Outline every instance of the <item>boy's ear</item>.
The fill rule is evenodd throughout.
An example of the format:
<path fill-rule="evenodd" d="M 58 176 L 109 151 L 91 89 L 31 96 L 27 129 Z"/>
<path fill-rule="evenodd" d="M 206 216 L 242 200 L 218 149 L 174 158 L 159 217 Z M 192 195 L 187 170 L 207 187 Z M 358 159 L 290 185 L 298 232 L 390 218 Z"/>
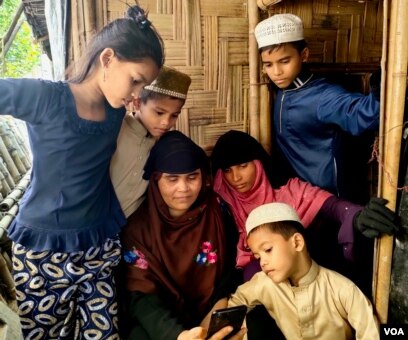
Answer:
<path fill-rule="evenodd" d="M 294 233 L 292 237 L 293 237 L 293 243 L 295 250 L 295 251 L 300 252 L 304 249 L 305 245 L 305 241 L 303 236 L 299 233 Z"/>
<path fill-rule="evenodd" d="M 302 62 L 307 62 L 309 55 L 310 50 L 308 49 L 310 48 L 306 47 L 302 50 L 301 55 Z"/>

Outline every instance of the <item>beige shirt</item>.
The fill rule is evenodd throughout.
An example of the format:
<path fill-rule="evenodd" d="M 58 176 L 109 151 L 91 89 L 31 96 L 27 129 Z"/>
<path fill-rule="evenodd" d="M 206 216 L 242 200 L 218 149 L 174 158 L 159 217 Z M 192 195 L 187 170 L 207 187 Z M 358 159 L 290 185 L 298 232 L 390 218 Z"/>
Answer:
<path fill-rule="evenodd" d="M 276 284 L 263 272 L 258 273 L 249 281 L 240 286 L 230 299 L 228 305 L 233 306 L 244 304 L 251 308 L 258 304 L 263 304 L 274 319 L 284 335 L 288 340 L 303 339 L 334 340 L 349 339 L 361 339 L 374 340 L 379 339 L 379 331 L 375 316 L 370 302 L 354 283 L 340 274 L 320 266 L 313 262 L 309 271 L 300 281 L 297 287 L 290 285 L 289 281 Z"/>
<path fill-rule="evenodd" d="M 149 135 L 147 131 L 140 121 L 135 118 L 132 113 L 127 113 L 123 121 L 122 126 L 117 139 L 117 148 L 111 160 L 110 169 L 111 180 L 125 216 L 128 217 L 139 207 L 143 200 L 148 183 L 148 181 L 142 179 L 144 165 L 155 142 L 155 139 Z"/>

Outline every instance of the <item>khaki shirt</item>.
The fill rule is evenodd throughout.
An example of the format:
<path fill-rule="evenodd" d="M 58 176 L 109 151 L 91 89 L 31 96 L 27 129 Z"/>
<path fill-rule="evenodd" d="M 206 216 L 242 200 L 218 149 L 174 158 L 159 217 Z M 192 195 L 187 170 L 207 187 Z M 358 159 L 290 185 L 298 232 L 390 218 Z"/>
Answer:
<path fill-rule="evenodd" d="M 110 169 L 110 174 L 112 183 L 125 216 L 128 217 L 140 206 L 144 198 L 148 182 L 142 178 L 144 165 L 155 142 L 155 139 L 149 135 L 147 131 L 140 121 L 135 118 L 132 113 L 127 113 L 123 121 L 122 126 L 117 139 L 117 148 L 111 160 Z"/>
<path fill-rule="evenodd" d="M 340 274 L 320 266 L 313 262 L 310 270 L 300 281 L 298 286 L 291 286 L 289 281 L 276 284 L 263 272 L 256 273 L 251 280 L 238 287 L 237 291 L 230 299 L 228 305 L 233 306 L 244 304 L 251 309 L 258 304 L 263 304 L 280 328 L 286 339 L 315 339 L 322 340 L 361 339 L 374 340 L 379 339 L 379 331 L 375 316 L 370 302 L 354 283 Z"/>

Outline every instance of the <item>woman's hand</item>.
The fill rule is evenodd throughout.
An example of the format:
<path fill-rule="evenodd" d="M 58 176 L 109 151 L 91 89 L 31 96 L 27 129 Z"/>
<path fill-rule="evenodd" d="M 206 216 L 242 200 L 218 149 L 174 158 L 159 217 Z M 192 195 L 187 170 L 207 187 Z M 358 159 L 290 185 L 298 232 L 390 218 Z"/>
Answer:
<path fill-rule="evenodd" d="M 189 330 L 184 331 L 178 336 L 177 340 L 205 340 L 207 336 L 207 329 L 200 327 L 196 327 Z M 216 333 L 211 336 L 208 340 L 221 340 L 229 334 L 234 329 L 230 326 L 226 326 Z M 247 331 L 246 328 L 242 328 L 237 334 L 230 338 L 232 340 L 242 340 Z"/>

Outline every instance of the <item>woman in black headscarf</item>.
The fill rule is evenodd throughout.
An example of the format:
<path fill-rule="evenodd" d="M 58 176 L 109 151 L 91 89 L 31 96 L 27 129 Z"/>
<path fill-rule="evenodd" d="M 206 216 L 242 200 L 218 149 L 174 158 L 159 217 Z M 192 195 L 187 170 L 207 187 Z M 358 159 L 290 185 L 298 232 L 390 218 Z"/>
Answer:
<path fill-rule="evenodd" d="M 147 198 L 139 209 L 130 216 L 122 238 L 126 268 L 126 284 L 130 294 L 130 315 L 133 328 L 131 332 L 131 339 L 193 339 L 193 332 L 200 332 L 205 337 L 205 331 L 200 328 L 188 329 L 199 326 L 208 327 L 208 316 L 212 309 L 226 307 L 226 299 L 230 293 L 234 291 L 240 280 L 240 274 L 235 268 L 237 234 L 235 225 L 225 206 L 212 190 L 207 179 L 208 160 L 203 150 L 190 139 L 178 131 L 171 131 L 162 136 L 152 150 L 145 166 L 143 178 L 149 181 Z"/>

